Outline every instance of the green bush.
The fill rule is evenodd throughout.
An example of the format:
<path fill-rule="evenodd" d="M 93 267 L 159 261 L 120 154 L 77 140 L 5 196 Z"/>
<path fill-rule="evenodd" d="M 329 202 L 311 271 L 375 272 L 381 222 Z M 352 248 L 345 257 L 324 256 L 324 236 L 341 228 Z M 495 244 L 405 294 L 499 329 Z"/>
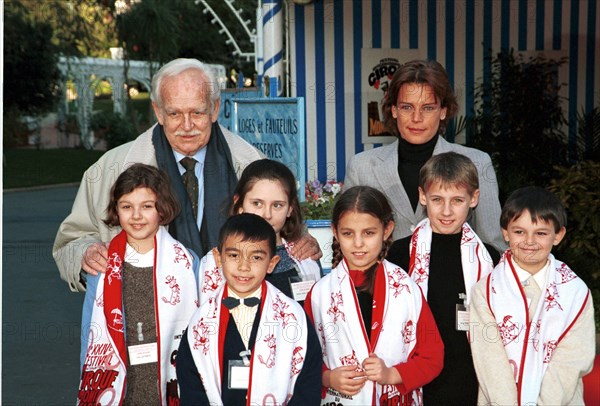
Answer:
<path fill-rule="evenodd" d="M 598 162 L 600 161 L 600 107 L 596 106 L 590 111 L 583 110 L 577 113 L 577 134 L 576 157 L 578 161 L 583 160 L 590 160 Z"/>
<path fill-rule="evenodd" d="M 570 167 L 555 167 L 559 175 L 550 182 L 549 190 L 556 194 L 562 201 L 567 211 L 567 232 L 564 239 L 556 250 L 556 256 L 570 266 L 586 283 L 593 293 L 596 310 L 596 325 L 600 328 L 600 189 L 597 184 L 600 177 L 600 163 L 592 161 L 584 161 Z"/>
<path fill-rule="evenodd" d="M 102 112 L 93 116 L 90 125 L 91 129 L 93 130 L 98 138 L 103 138 L 106 142 L 107 149 L 110 149 L 136 139 L 137 133 L 132 122 L 119 114 Z"/>
<path fill-rule="evenodd" d="M 541 57 L 531 58 L 526 61 L 522 55 L 516 55 L 513 50 L 500 52 L 491 62 L 491 79 L 476 87 L 476 106 L 474 115 L 468 122 L 468 132 L 469 145 L 489 153 L 495 165 L 502 202 L 515 189 L 528 185 L 548 186 L 549 181 L 556 176 L 553 166 L 567 164 L 567 138 L 563 131 L 565 121 L 559 91 L 562 85 L 558 80 L 558 69 L 567 59 L 554 60 Z"/>
<path fill-rule="evenodd" d="M 29 132 L 22 119 L 22 115 L 17 109 L 11 109 L 5 112 L 3 118 L 3 144 L 4 148 L 12 148 L 20 146 L 27 145 Z"/>

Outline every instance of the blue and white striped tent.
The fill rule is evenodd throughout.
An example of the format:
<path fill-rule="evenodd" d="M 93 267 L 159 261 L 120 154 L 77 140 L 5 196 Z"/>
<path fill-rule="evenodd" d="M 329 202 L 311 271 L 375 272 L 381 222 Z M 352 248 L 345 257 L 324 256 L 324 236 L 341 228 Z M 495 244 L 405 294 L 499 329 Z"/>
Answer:
<path fill-rule="evenodd" d="M 362 137 L 364 117 L 361 113 L 361 77 L 365 74 L 361 59 L 363 49 L 416 50 L 425 58 L 438 60 L 446 68 L 459 99 L 460 109 L 458 115 L 465 115 L 473 109 L 472 91 L 475 82 L 489 80 L 490 67 L 485 58 L 504 49 L 514 48 L 515 52 L 532 55 L 541 51 L 548 57 L 565 56 L 569 58 L 559 74 L 561 80 L 568 84 L 563 89 L 563 95 L 568 99 L 564 108 L 569 120 L 569 137 L 575 139 L 575 113 L 583 109 L 589 111 L 600 104 L 600 4 L 595 0 L 316 0 L 308 5 L 293 4 L 289 8 L 291 96 L 303 96 L 306 100 L 307 162 L 307 179 L 344 178 L 346 161 L 354 154 L 379 144 L 363 144 Z M 465 142 L 459 137 L 455 142 Z"/>

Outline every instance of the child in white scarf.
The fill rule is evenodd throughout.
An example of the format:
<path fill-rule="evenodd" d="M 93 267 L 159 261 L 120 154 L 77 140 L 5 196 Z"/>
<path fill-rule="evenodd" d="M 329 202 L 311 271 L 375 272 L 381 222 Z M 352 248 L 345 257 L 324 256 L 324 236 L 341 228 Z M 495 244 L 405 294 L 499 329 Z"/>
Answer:
<path fill-rule="evenodd" d="M 265 220 L 255 214 L 243 213 L 229 218 L 220 230 L 217 255 L 217 260 L 226 282 L 210 295 L 191 318 L 189 327 L 182 339 L 177 358 L 177 375 L 181 391 L 181 405 L 248 405 L 265 404 L 314 405 L 318 403 L 321 372 L 319 342 L 313 327 L 308 323 L 306 315 L 301 306 L 265 280 L 266 275 L 274 270 L 279 258 L 275 253 L 276 239 L 273 227 Z"/>
<path fill-rule="evenodd" d="M 399 404 L 422 404 L 420 387 L 439 375 L 443 361 L 443 344 L 428 306 L 419 288 L 400 267 L 384 260 L 394 225 L 391 207 L 383 194 L 372 187 L 356 186 L 342 193 L 333 210 L 332 225 L 334 236 L 334 269 L 314 286 L 305 303 L 305 308 L 315 324 L 323 350 L 324 369 L 322 383 L 324 388 L 322 404 L 362 405 Z"/>
<path fill-rule="evenodd" d="M 460 405 L 477 403 L 478 384 L 467 333 L 468 326 L 470 292 L 476 282 L 491 272 L 495 263 L 499 262 L 499 255 L 493 247 L 483 243 L 467 221 L 478 203 L 480 192 L 477 166 L 467 157 L 453 151 L 432 156 L 419 171 L 419 203 L 426 209 L 427 217 L 419 223 L 411 236 L 395 241 L 390 248 L 386 259 L 408 270 L 409 275 L 420 287 L 433 313 L 445 345 L 444 368 L 438 377 L 423 388 L 424 404 Z"/>
<path fill-rule="evenodd" d="M 105 223 L 110 226 L 120 226 L 123 230 L 112 239 L 108 248 L 108 263 L 106 273 L 88 276 L 82 319 L 81 374 L 77 404 L 111 405 L 124 403 L 135 404 L 172 404 L 178 402 L 178 388 L 174 361 L 182 334 L 198 303 L 197 279 L 198 258 L 170 235 L 164 225 L 170 223 L 179 211 L 179 205 L 171 190 L 168 178 L 164 172 L 150 165 L 134 164 L 119 176 L 112 188 Z"/>
<path fill-rule="evenodd" d="M 540 187 L 526 187 L 517 190 L 509 196 L 502 211 L 501 220 L 502 232 L 509 246 L 500 262 L 490 275 L 476 284 L 472 292 L 471 321 L 473 328 L 472 343 L 474 362 L 480 385 L 478 404 L 528 404 L 549 405 L 584 404 L 582 377 L 591 371 L 594 359 L 595 338 L 592 299 L 588 288 L 567 265 L 555 259 L 551 253 L 552 247 L 559 244 L 565 234 L 566 212 L 560 200 L 553 194 Z"/>
<path fill-rule="evenodd" d="M 318 262 L 309 258 L 301 260 L 292 254 L 294 248 L 303 235 L 304 227 L 295 178 L 291 170 L 280 162 L 268 159 L 253 161 L 245 168 L 235 188 L 229 214 L 251 213 L 258 215 L 268 221 L 276 233 L 276 253 L 280 258 L 272 273 L 266 275 L 267 280 L 288 296 L 302 303 L 308 290 L 321 276 L 321 268 Z M 205 255 L 200 264 L 200 301 L 201 305 L 226 282 L 215 258 L 216 248 Z"/>

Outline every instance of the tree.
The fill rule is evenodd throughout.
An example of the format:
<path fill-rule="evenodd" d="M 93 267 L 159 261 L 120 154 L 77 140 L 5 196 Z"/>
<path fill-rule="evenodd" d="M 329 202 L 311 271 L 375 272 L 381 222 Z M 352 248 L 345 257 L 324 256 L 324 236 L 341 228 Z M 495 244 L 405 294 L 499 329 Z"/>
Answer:
<path fill-rule="evenodd" d="M 172 3 L 159 0 L 145 0 L 133 5 L 129 11 L 118 16 L 117 23 L 119 38 L 126 52 L 129 59 L 138 60 L 145 60 L 162 64 L 174 58 L 178 53 L 178 40 L 180 36 L 179 26 L 175 14 L 175 8 Z"/>
<path fill-rule="evenodd" d="M 189 48 L 192 56 L 196 52 L 200 60 L 212 63 L 219 63 L 243 73 L 246 77 L 252 77 L 255 71 L 254 60 L 247 61 L 245 57 L 233 55 L 234 47 L 227 43 L 228 38 L 220 32 L 220 27 L 212 22 L 212 17 L 209 13 L 203 14 L 203 26 L 206 27 L 201 41 L 191 36 L 186 37 L 182 45 L 182 52 Z M 221 0 L 206 0 L 224 22 L 239 45 L 243 52 L 254 52 L 254 46 L 245 30 L 225 2 Z M 250 30 L 256 29 L 256 10 L 258 6 L 258 0 L 235 0 L 233 6 L 240 11 L 241 17 L 244 21 L 250 21 Z M 201 44 L 215 44 L 208 47 Z M 202 7 L 198 4 L 198 8 L 202 11 Z M 186 48 L 187 42 L 191 43 Z M 193 25 L 189 29 L 194 30 Z M 190 20 L 188 23 L 194 24 Z"/>
<path fill-rule="evenodd" d="M 160 0 L 143 0 L 130 6 L 128 11 L 116 17 L 120 41 L 126 52 L 127 58 L 134 60 L 156 61 L 162 64 L 176 57 L 195 58 L 208 63 L 221 64 L 245 71 L 250 76 L 254 71 L 254 61 L 248 62 L 233 55 L 234 48 L 226 43 L 227 37 L 219 33 L 220 27 L 211 22 L 213 17 L 208 13 L 204 13 L 202 4 L 187 0 L 172 0 L 168 3 Z M 211 6 L 225 23 L 244 50 L 252 51 L 253 47 L 248 36 L 234 14 L 222 0 L 210 0 Z M 242 9 L 243 19 L 252 21 L 251 26 L 255 25 L 255 10 L 258 4 L 257 0 L 236 0 L 235 6 Z"/>
<path fill-rule="evenodd" d="M 4 105 L 6 110 L 16 110 L 25 114 L 40 114 L 51 110 L 54 106 L 57 99 L 60 76 L 57 66 L 57 47 L 51 42 L 52 34 L 52 27 L 50 23 L 33 21 L 26 16 L 25 9 L 19 2 L 7 2 L 5 6 L 4 79 Z"/>
<path fill-rule="evenodd" d="M 495 165 L 502 202 L 511 190 L 528 185 L 548 186 L 549 181 L 557 174 L 553 166 L 567 164 L 567 141 L 562 128 L 566 123 L 561 103 L 562 99 L 558 92 L 562 84 L 558 82 L 558 68 L 567 61 L 563 59 L 555 60 L 539 57 L 524 60 L 522 55 L 515 56 L 513 50 L 500 52 L 491 62 L 492 74 L 489 82 L 478 86 L 476 90 L 477 103 L 474 116 L 471 121 L 472 145 L 490 154 Z"/>
<path fill-rule="evenodd" d="M 36 0 L 11 0 L 6 2 L 7 7 L 18 7 L 22 9 L 28 20 L 33 23 L 48 23 L 52 28 L 49 38 L 60 54 L 68 56 L 83 56 L 110 57 L 109 47 L 117 46 L 117 41 L 115 25 L 111 7 L 113 0 L 46 0 L 42 1 Z"/>

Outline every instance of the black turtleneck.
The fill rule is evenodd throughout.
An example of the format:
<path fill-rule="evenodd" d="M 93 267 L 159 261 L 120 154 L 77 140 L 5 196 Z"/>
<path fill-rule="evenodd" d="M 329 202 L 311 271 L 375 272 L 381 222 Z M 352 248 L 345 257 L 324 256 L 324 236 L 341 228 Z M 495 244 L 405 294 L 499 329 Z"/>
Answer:
<path fill-rule="evenodd" d="M 440 234 L 432 232 L 427 300 L 437 325 L 444 344 L 444 368 L 437 378 L 423 387 L 423 404 L 436 405 L 473 405 L 477 404 L 478 383 L 472 360 L 469 342 L 464 331 L 457 331 L 455 327 L 456 315 L 456 305 L 464 303 L 459 297 L 459 293 L 465 293 L 465 286 L 460 246 L 462 237 L 462 232 L 454 234 Z M 410 245 L 411 235 L 394 242 L 390 248 L 386 259 L 401 266 L 405 270 L 409 270 L 410 256 Z M 485 244 L 494 264 L 499 261 L 499 254 L 492 246 Z"/>
<path fill-rule="evenodd" d="M 419 199 L 418 189 L 419 181 L 419 173 L 422 167 L 429 158 L 433 155 L 433 151 L 437 142 L 439 135 L 435 135 L 431 140 L 423 144 L 412 144 L 408 142 L 400 137 L 398 147 L 398 175 L 410 201 L 413 211 L 415 211 L 417 207 Z"/>

